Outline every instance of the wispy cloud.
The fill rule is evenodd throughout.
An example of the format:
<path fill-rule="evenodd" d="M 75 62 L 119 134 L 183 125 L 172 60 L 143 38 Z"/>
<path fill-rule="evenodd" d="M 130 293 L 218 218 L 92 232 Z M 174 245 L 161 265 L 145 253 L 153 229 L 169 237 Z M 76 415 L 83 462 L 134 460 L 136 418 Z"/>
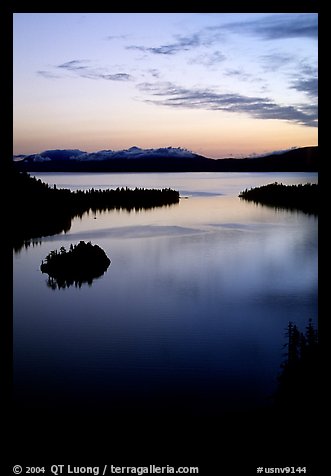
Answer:
<path fill-rule="evenodd" d="M 214 31 L 228 31 L 243 34 L 248 34 L 260 37 L 264 40 L 271 40 L 295 38 L 304 38 L 302 37 L 317 39 L 318 33 L 318 19 L 317 14 L 297 13 L 299 14 L 276 14 L 263 17 L 255 20 L 242 22 L 235 22 L 224 25 L 209 27 L 209 30 Z"/>
<path fill-rule="evenodd" d="M 64 63 L 59 64 L 54 66 L 52 70 L 47 70 L 37 71 L 37 73 L 47 79 L 56 79 L 63 78 L 63 74 L 58 74 L 62 72 L 69 73 L 82 78 L 96 80 L 101 79 L 111 81 L 129 81 L 133 80 L 133 76 L 129 73 L 123 72 L 110 73 L 103 68 L 102 69 L 91 65 L 91 61 L 86 59 L 82 60 L 75 59 Z"/>
<path fill-rule="evenodd" d="M 107 74 L 97 73 L 96 76 L 97 78 L 114 81 L 130 81 L 133 79 L 132 75 L 131 75 L 127 73 L 123 73 Z"/>
<path fill-rule="evenodd" d="M 46 70 L 39 70 L 35 73 L 37 73 L 37 75 L 41 76 L 47 79 L 58 79 L 62 77 L 59 75 Z"/>
<path fill-rule="evenodd" d="M 259 58 L 263 68 L 266 72 L 278 70 L 287 66 L 290 66 L 294 64 L 295 60 L 295 59 L 292 55 L 279 53 L 270 53 L 272 54 L 264 55 Z"/>
<path fill-rule="evenodd" d="M 254 36 L 263 40 L 286 40 L 290 38 L 304 38 L 317 39 L 318 31 L 318 19 L 316 14 L 309 14 L 301 13 L 299 14 L 278 14 L 268 15 L 249 21 L 226 23 L 211 26 L 207 26 L 198 31 L 186 36 L 176 35 L 174 41 L 156 46 L 134 45 L 132 44 L 125 47 L 129 50 L 135 50 L 156 55 L 171 55 L 196 49 L 202 46 L 209 46 L 217 44 L 220 40 L 227 41 L 227 37 L 229 33 Z M 210 66 L 227 58 L 220 52 L 215 52 L 198 56 L 192 59 L 190 63 L 197 62 Z M 264 61 L 268 68 L 269 60 L 273 59 L 275 67 L 281 67 L 292 59 L 285 55 L 276 54 L 269 57 L 265 56 Z"/>
<path fill-rule="evenodd" d="M 194 48 L 196 48 L 202 45 L 203 41 L 199 33 L 195 33 L 189 36 L 176 36 L 176 41 L 166 44 L 158 46 L 152 47 L 132 45 L 126 46 L 126 49 L 132 50 L 136 50 L 144 52 L 149 53 L 160 55 L 173 55 L 180 52 L 184 51 L 188 51 Z"/>
<path fill-rule="evenodd" d="M 248 114 L 252 117 L 260 119 L 270 119 L 285 120 L 307 126 L 317 127 L 317 113 L 316 109 L 310 106 L 297 107 L 278 104 L 272 100 L 266 97 L 252 97 L 239 94 L 219 93 L 209 89 L 189 89 L 178 86 L 169 82 L 158 83 L 140 83 L 138 86 L 139 90 L 157 98 L 155 99 L 145 99 L 145 101 L 153 104 L 178 108 L 204 109 L 209 110 L 242 113 Z"/>
<path fill-rule="evenodd" d="M 155 78 L 159 78 L 160 76 L 160 71 L 154 68 L 152 68 L 146 71 L 153 76 Z"/>
<path fill-rule="evenodd" d="M 104 39 L 108 41 L 119 40 L 127 39 L 130 35 L 128 34 L 124 34 L 120 35 L 109 35 Z"/>
<path fill-rule="evenodd" d="M 261 77 L 257 77 L 257 76 L 250 73 L 245 72 L 242 68 L 230 68 L 223 71 L 223 75 L 230 77 L 243 81 L 248 82 L 248 81 L 256 83 L 260 83 L 264 81 Z"/>
<path fill-rule="evenodd" d="M 220 51 L 216 51 L 212 53 L 201 54 L 193 58 L 189 61 L 189 63 L 194 64 L 201 64 L 208 67 L 212 67 L 226 60 L 226 56 L 221 52 Z"/>
<path fill-rule="evenodd" d="M 72 60 L 56 66 L 58 68 L 76 72 L 78 71 L 85 70 L 89 67 L 85 64 L 83 64 L 90 61 L 88 60 Z"/>

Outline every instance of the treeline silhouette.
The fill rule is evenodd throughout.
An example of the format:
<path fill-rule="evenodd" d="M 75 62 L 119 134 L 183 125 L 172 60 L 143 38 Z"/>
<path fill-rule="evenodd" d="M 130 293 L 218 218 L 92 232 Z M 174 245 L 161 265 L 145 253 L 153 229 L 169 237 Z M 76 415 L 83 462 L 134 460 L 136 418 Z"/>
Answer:
<path fill-rule="evenodd" d="M 12 209 L 13 216 L 12 227 L 13 234 L 12 239 L 14 249 L 18 251 L 31 239 L 60 233 L 68 231 L 71 226 L 71 220 L 76 216 L 81 216 L 88 211 L 99 211 L 117 209 L 123 209 L 129 211 L 147 209 L 179 203 L 179 192 L 168 188 L 163 189 L 123 188 L 100 190 L 93 189 L 72 191 L 68 189 L 57 189 L 55 184 L 53 188 L 25 172 L 19 172 L 13 168 L 12 173 L 12 181 L 15 198 Z"/>
<path fill-rule="evenodd" d="M 74 285 L 80 287 L 85 283 L 92 284 L 93 279 L 101 276 L 105 273 L 111 262 L 102 248 L 89 242 L 80 241 L 77 245 L 71 244 L 68 252 L 63 245 L 59 251 L 55 250 L 51 251 L 42 262 L 40 268 L 43 273 L 47 273 L 49 277 L 47 283 L 52 289 L 61 288 L 65 288 Z"/>
<path fill-rule="evenodd" d="M 318 184 L 310 184 L 312 183 L 293 185 L 283 185 L 285 184 L 275 182 L 271 184 L 245 190 L 239 194 L 239 197 L 253 202 L 271 206 L 289 209 L 296 209 L 309 214 L 318 214 L 318 199 L 319 191 Z"/>
<path fill-rule="evenodd" d="M 275 406 L 282 411 L 291 413 L 303 411 L 318 405 L 320 396 L 319 389 L 319 348 L 318 333 L 313 324 L 310 318 L 304 333 L 293 323 L 289 322 L 286 331 L 286 349 L 285 358 L 281 366 L 281 371 L 278 377 L 278 387 L 275 396 Z"/>

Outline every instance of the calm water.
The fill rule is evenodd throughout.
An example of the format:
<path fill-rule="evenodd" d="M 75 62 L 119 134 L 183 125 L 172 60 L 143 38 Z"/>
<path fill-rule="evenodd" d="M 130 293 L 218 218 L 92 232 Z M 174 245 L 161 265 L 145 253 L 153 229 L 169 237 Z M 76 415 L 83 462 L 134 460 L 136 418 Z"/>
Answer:
<path fill-rule="evenodd" d="M 14 254 L 14 350 L 15 396 L 18 406 L 30 408 L 103 408 L 111 414 L 118 411 L 165 412 L 177 411 L 190 415 L 211 415 L 268 404 L 283 357 L 284 331 L 289 321 L 294 321 L 302 331 L 311 317 L 317 323 L 317 218 L 298 212 L 279 210 L 242 201 L 237 195 L 244 189 L 277 181 L 289 184 L 317 182 L 317 174 L 293 173 L 83 174 L 59 174 L 34 174 L 45 182 L 66 188 L 111 188 L 119 186 L 155 188 L 170 187 L 180 191 L 182 197 L 178 205 L 139 212 L 116 211 L 86 214 L 73 220 L 69 233 L 43 238 L 41 242 Z M 49 251 L 81 241 L 89 241 L 102 247 L 112 261 L 108 271 L 90 285 L 54 290 L 47 286 L 47 275 L 40 272 L 40 263 Z"/>

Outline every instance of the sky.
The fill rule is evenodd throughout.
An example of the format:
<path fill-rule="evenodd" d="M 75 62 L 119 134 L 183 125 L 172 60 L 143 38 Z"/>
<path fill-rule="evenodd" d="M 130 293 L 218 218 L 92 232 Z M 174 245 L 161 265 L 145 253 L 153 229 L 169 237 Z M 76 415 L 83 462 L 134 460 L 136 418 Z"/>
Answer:
<path fill-rule="evenodd" d="M 88 152 L 125 149 L 135 146 L 143 148 L 181 147 L 211 158 L 252 156 L 288 148 L 318 145 L 317 103 L 318 97 L 318 13 L 40 13 L 13 13 L 13 154 L 30 154 L 52 149 L 79 149 Z"/>

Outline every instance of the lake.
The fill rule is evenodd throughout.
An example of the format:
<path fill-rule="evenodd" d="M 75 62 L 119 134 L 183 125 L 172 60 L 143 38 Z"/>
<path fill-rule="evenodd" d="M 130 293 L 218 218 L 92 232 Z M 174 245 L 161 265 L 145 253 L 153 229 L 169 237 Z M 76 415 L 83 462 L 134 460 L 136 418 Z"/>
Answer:
<path fill-rule="evenodd" d="M 180 173 L 118 174 L 34 173 L 43 181 L 61 188 L 79 189 L 129 187 L 161 188 L 168 187 L 178 190 L 181 196 L 179 204 L 148 210 L 130 211 L 118 210 L 87 213 L 72 220 L 70 231 L 38 240 L 14 254 L 13 282 L 14 380 L 16 406 L 22 410 L 100 409 L 109 415 L 138 413 L 155 415 L 179 413 L 190 416 L 204 417 L 268 406 L 277 385 L 277 376 L 284 358 L 285 330 L 290 320 L 304 331 L 310 317 L 317 326 L 317 295 L 318 217 L 299 212 L 258 205 L 238 198 L 238 194 L 244 189 L 278 181 L 286 184 L 317 183 L 319 177 L 314 173 Z M 101 246 L 112 262 L 105 274 L 88 285 L 53 288 L 48 285 L 48 276 L 40 272 L 40 264 L 50 251 L 75 244 L 82 240 Z"/>

